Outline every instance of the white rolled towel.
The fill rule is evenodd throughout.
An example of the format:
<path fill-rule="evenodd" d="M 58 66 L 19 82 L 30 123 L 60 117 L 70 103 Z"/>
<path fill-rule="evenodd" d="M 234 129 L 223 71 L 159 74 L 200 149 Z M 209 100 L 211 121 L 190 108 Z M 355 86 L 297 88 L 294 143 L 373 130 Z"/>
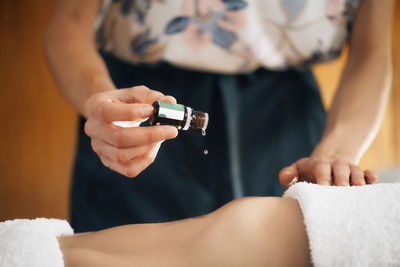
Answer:
<path fill-rule="evenodd" d="M 317 267 L 324 266 L 338 266 L 342 267 L 349 266 L 355 267 L 360 266 L 400 266 L 400 183 L 390 184 L 378 184 L 362 186 L 340 187 L 331 187 L 305 183 L 296 183 L 285 192 L 284 197 L 297 199 L 303 212 L 305 226 L 307 231 L 313 264 Z"/>
<path fill-rule="evenodd" d="M 0 222 L 0 266 L 5 267 L 24 267 L 28 266 L 35 267 L 60 267 L 64 266 L 63 256 L 58 243 L 57 237 L 64 235 L 69 235 L 73 234 L 73 230 L 67 221 L 63 220 L 55 219 L 38 218 L 33 220 L 19 219 Z"/>

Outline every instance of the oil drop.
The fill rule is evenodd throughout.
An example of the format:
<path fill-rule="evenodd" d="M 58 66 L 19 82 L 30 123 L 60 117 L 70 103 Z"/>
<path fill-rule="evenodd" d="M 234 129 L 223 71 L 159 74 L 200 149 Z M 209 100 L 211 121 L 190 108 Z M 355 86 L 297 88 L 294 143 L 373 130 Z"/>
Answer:
<path fill-rule="evenodd" d="M 156 101 L 153 103 L 154 111 L 154 115 L 151 117 L 150 122 L 151 125 L 168 125 L 175 126 L 178 130 L 182 130 L 186 131 L 190 128 L 196 129 L 200 129 L 202 136 L 205 136 L 209 120 L 209 114 L 204 112 L 193 110 L 192 108 L 179 104 L 175 104 L 167 102 L 160 101 Z M 208 155 L 208 150 L 204 148 L 203 153 L 204 155 Z"/>

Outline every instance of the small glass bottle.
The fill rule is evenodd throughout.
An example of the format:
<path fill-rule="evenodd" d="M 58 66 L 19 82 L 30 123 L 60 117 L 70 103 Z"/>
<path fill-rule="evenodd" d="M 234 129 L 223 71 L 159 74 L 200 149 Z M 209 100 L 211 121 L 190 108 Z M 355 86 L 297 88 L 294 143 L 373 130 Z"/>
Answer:
<path fill-rule="evenodd" d="M 187 130 L 190 128 L 201 129 L 204 136 L 208 125 L 209 118 L 208 113 L 203 112 L 194 110 L 192 108 L 179 104 L 173 104 L 168 102 L 156 101 L 153 104 L 154 110 L 154 114 L 150 121 L 150 125 L 167 125 L 176 126 L 180 130 Z"/>

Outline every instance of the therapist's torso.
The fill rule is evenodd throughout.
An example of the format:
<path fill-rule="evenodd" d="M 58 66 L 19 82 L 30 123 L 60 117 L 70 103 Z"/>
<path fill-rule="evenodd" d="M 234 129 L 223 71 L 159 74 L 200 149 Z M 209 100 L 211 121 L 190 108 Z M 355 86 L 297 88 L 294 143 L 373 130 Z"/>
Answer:
<path fill-rule="evenodd" d="M 112 0 L 104 1 L 97 27 L 97 40 L 101 49 L 131 63 L 149 63 L 164 61 L 185 68 L 224 73 L 237 73 L 250 72 L 260 67 L 271 69 L 282 69 L 291 66 L 304 66 L 309 64 L 333 59 L 339 55 L 358 7 L 360 0 Z"/>

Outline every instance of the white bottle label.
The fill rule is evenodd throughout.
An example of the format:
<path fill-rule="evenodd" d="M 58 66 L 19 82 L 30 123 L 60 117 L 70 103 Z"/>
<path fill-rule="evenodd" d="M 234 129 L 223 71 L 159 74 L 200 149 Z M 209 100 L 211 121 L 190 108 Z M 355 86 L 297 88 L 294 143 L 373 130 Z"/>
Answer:
<path fill-rule="evenodd" d="M 165 118 L 182 121 L 184 118 L 185 113 L 185 109 L 184 105 L 168 103 L 166 102 L 161 102 L 160 100 L 159 105 L 160 103 L 159 109 L 158 116 L 164 118 Z"/>

